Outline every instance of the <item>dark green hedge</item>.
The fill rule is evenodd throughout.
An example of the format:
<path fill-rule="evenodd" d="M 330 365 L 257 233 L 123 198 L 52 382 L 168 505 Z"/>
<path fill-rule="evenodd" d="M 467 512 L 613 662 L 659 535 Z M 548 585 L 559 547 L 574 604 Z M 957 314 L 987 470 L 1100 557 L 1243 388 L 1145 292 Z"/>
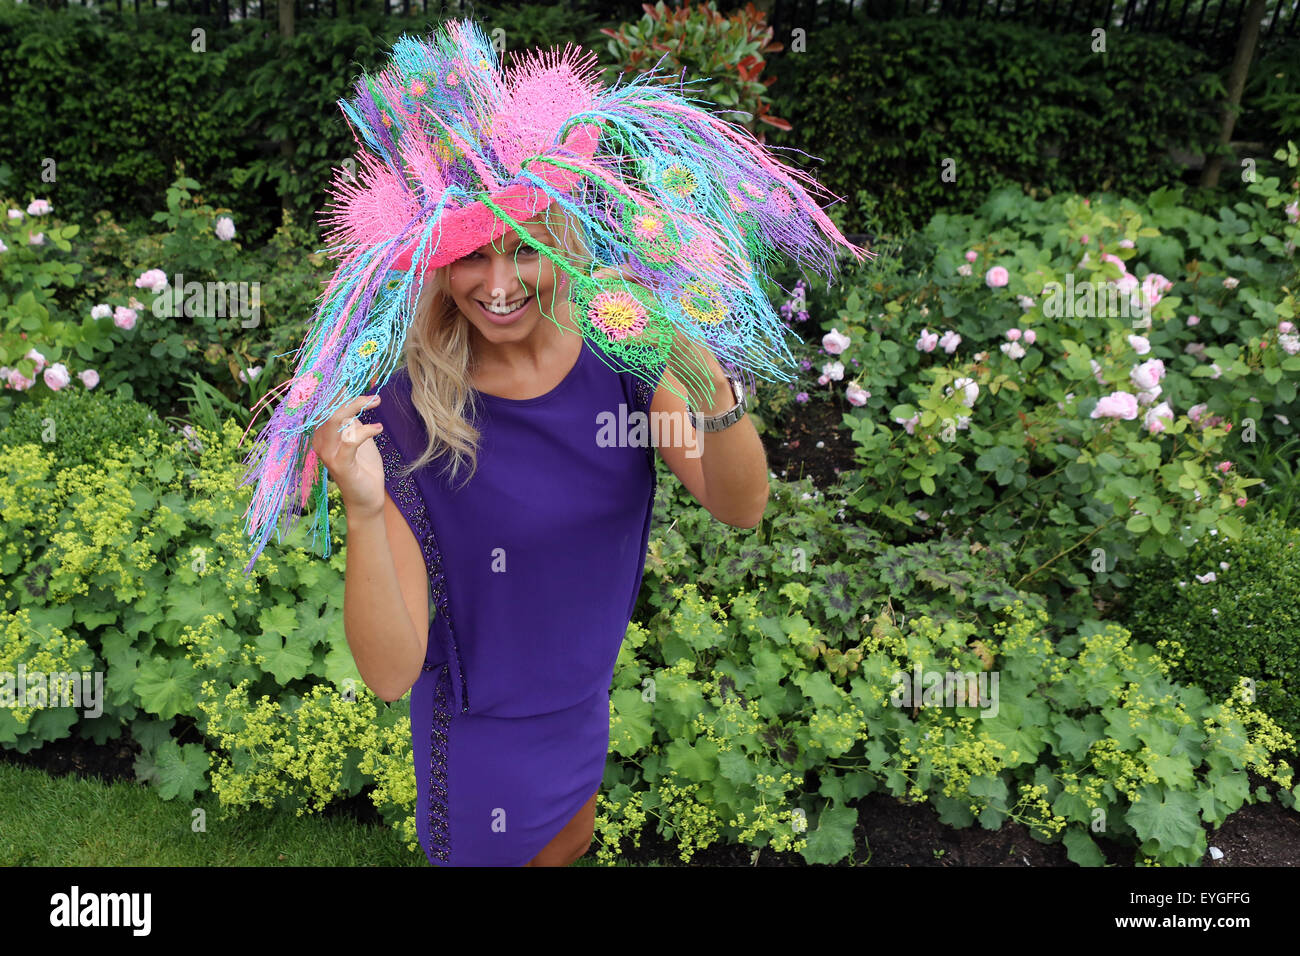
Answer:
<path fill-rule="evenodd" d="M 1162 557 L 1143 563 L 1133 577 L 1130 605 L 1120 610 L 1126 625 L 1138 641 L 1176 640 L 1184 644 L 1185 656 L 1178 680 L 1197 684 L 1216 697 L 1231 696 L 1245 678 L 1249 679 L 1257 704 L 1300 742 L 1300 697 L 1295 694 L 1295 682 L 1300 676 L 1300 532 L 1269 512 L 1261 512 L 1236 542 L 1221 534 L 1201 538 L 1187 557 L 1173 560 Z"/>
<path fill-rule="evenodd" d="M 849 200 L 844 221 L 849 230 L 923 223 L 937 210 L 972 208 L 993 185 L 1009 181 L 1058 189 L 1110 188 L 1133 195 L 1168 184 L 1185 172 L 1164 158 L 1170 146 L 1198 147 L 1214 138 L 1212 82 L 1203 56 L 1173 41 L 1110 31 L 1107 54 L 1090 54 L 1087 36 L 1062 36 L 1016 24 L 920 18 L 815 31 L 802 54 L 786 51 L 770 57 L 775 113 L 793 121 L 792 132 L 769 131 L 769 143 L 797 148 L 826 161 L 812 166 L 828 187 Z M 94 211 L 108 208 L 124 225 L 158 210 L 180 159 L 213 206 L 230 208 L 242 240 L 263 241 L 278 224 L 282 193 L 298 225 L 315 231 L 330 168 L 356 149 L 337 105 L 361 69 L 374 69 L 400 31 L 426 32 L 432 20 L 370 17 L 305 21 L 284 50 L 271 21 L 245 21 L 207 29 L 206 52 L 195 52 L 192 31 L 203 19 L 158 12 L 96 14 L 77 7 L 55 12 L 0 1 L 0 125 L 0 162 L 13 170 L 0 190 L 22 200 L 48 196 L 62 217 L 87 222 Z M 577 42 L 608 56 L 596 17 L 576 7 L 524 6 L 477 10 L 487 29 L 502 27 L 510 50 Z M 1247 100 L 1244 120 L 1269 129 L 1286 128 L 1286 81 L 1254 82 L 1268 106 L 1266 117 Z M 956 160 L 956 182 L 944 182 L 939 175 L 946 156 Z M 42 161 L 55 160 L 57 181 L 42 181 Z M 875 210 L 858 207 L 859 188 L 874 196 Z M 286 135 L 294 146 L 288 157 L 280 153 Z"/>
<path fill-rule="evenodd" d="M 865 220 L 855 194 L 862 188 L 878 203 L 876 226 L 891 231 L 925 222 L 936 211 L 969 211 L 995 186 L 1011 182 L 1058 191 L 1107 189 L 1138 195 L 1181 179 L 1186 170 L 1166 158 L 1170 147 L 1198 149 L 1215 140 L 1214 77 L 1203 54 L 1164 38 L 1109 31 L 1106 54 L 1091 54 L 1088 35 L 1061 35 L 1012 23 L 918 18 L 818 31 L 807 36 L 807 51 L 772 54 L 770 70 L 777 75 L 775 113 L 793 120 L 793 132 L 768 134 L 770 144 L 795 146 L 826 160 L 813 168 L 821 181 L 849 202 L 848 224 Z M 942 163 L 948 156 L 956 160 L 956 182 L 942 181 Z"/>
<path fill-rule="evenodd" d="M 0 191 L 25 202 L 34 195 L 49 198 L 61 218 L 88 223 L 94 211 L 109 209 L 124 226 L 145 219 L 162 207 L 179 159 L 213 206 L 230 208 L 241 240 L 264 241 L 280 222 L 282 188 L 298 225 L 315 230 L 331 168 L 357 149 L 337 104 L 363 69 L 375 69 L 401 32 L 428 32 L 435 19 L 369 16 L 302 22 L 287 47 L 282 47 L 274 21 L 253 20 L 206 28 L 205 52 L 195 52 L 193 32 L 204 19 L 152 11 L 137 15 L 96 14 L 77 7 L 55 13 L 0 0 L 0 125 L 8 134 L 0 140 L 0 163 L 12 167 L 8 183 L 0 181 Z M 555 44 L 560 37 L 594 46 L 601 40 L 591 16 L 557 6 L 477 11 L 487 29 L 503 28 L 510 50 Z M 44 159 L 55 160 L 55 182 L 41 179 Z M 290 157 L 281 156 L 281 142 L 287 134 L 295 145 Z"/>

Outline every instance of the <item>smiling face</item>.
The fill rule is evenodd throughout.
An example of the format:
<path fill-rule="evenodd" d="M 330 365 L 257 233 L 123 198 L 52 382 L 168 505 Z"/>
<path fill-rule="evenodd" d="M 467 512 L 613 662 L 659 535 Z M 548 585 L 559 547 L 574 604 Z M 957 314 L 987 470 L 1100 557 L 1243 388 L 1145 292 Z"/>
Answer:
<path fill-rule="evenodd" d="M 563 286 L 557 285 L 565 276 L 551 261 L 520 239 L 512 229 L 505 236 L 450 264 L 448 268 L 447 291 L 462 313 L 485 340 L 493 344 L 517 343 L 530 337 L 545 317 L 553 316 L 565 299 Z M 559 243 L 546 224 L 544 212 L 520 223 L 531 236 L 547 246 L 557 247 Z"/>

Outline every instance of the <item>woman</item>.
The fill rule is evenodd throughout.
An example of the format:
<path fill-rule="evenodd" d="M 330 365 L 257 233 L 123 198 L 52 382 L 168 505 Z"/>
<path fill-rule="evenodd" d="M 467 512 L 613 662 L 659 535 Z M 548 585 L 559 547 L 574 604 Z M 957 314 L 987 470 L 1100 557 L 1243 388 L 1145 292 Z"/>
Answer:
<path fill-rule="evenodd" d="M 779 253 L 833 269 L 837 245 L 860 257 L 797 181 L 812 178 L 773 159 L 753 137 L 647 78 L 605 89 L 593 53 L 525 54 L 509 72 L 478 25 L 452 20 L 428 40 L 399 39 L 385 71 L 361 79 L 343 109 L 363 148 L 357 165 L 336 169 L 330 241 L 341 256 L 279 406 L 259 438 L 248 532 L 258 541 L 246 574 L 281 522 L 313 498 L 317 532 L 329 550 L 327 475 L 340 487 L 349 520 L 344 626 L 359 672 L 375 693 L 391 702 L 411 690 L 420 840 L 432 864 L 555 865 L 575 860 L 589 844 L 608 743 L 609 693 L 614 663 L 634 606 L 643 569 L 655 480 L 653 450 L 718 521 L 747 529 L 759 524 L 767 498 L 766 462 L 738 383 L 722 365 L 770 379 L 793 365 L 782 325 L 760 281 Z"/>
<path fill-rule="evenodd" d="M 412 723 L 418 773 L 420 841 L 432 863 L 546 866 L 570 864 L 589 848 L 609 740 L 609 694 L 613 668 L 640 587 L 656 476 L 646 448 L 601 445 L 597 417 L 621 404 L 643 404 L 630 373 L 616 373 L 578 333 L 567 298 L 555 293 L 564 276 L 513 235 L 438 270 L 407 340 L 406 365 L 380 392 L 345 405 L 314 435 L 314 448 L 339 486 L 347 512 L 348 550 L 344 615 L 348 641 L 367 686 L 390 702 L 412 689 Z M 726 524 L 749 529 L 760 523 L 769 490 L 764 450 L 749 418 L 700 440 L 699 455 L 688 457 L 696 437 L 682 400 L 661 384 L 648 408 L 684 422 L 683 441 L 657 444 L 664 462 L 702 505 Z M 426 558 L 444 571 L 451 615 L 430 625 Z M 572 229 L 555 237 L 544 213 L 523 224 L 534 238 L 583 256 Z M 715 401 L 702 415 L 725 413 L 736 403 L 717 359 Z M 487 304 L 524 304 L 504 318 L 490 313 Z M 472 699 L 468 713 L 451 704 L 462 687 Z M 446 460 L 441 473 L 422 461 L 439 452 Z M 437 558 L 421 549 L 435 528 Z M 360 424 L 343 425 L 365 407 Z"/>

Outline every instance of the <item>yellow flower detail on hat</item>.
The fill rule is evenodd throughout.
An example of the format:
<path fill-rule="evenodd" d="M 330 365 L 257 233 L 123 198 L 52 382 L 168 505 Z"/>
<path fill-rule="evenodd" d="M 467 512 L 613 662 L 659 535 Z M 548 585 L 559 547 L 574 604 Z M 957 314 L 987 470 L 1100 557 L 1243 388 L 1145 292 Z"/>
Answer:
<path fill-rule="evenodd" d="M 631 294 L 621 290 L 600 293 L 593 298 L 587 310 L 587 316 L 593 325 L 607 335 L 611 340 L 616 341 L 639 334 L 647 325 L 647 312 L 645 306 Z"/>
<path fill-rule="evenodd" d="M 659 217 L 652 215 L 644 215 L 636 217 L 634 227 L 634 234 L 640 241 L 651 242 L 664 237 L 664 223 Z"/>
<path fill-rule="evenodd" d="M 684 293 L 679 299 L 684 311 L 699 322 L 711 324 L 722 321 L 727 315 L 725 304 L 708 290 L 713 287 L 707 287 L 700 283 L 693 283 L 686 285 Z"/>
<path fill-rule="evenodd" d="M 680 164 L 674 164 L 666 169 L 661 178 L 661 182 L 666 190 L 684 197 L 694 192 L 698 184 L 694 174 L 686 167 Z"/>
<path fill-rule="evenodd" d="M 368 339 L 359 345 L 356 352 L 363 357 L 368 357 L 374 354 L 379 348 L 377 341 L 373 339 Z"/>
<path fill-rule="evenodd" d="M 738 194 L 732 190 L 728 189 L 727 194 L 732 208 L 738 212 L 746 211 L 746 207 Z"/>

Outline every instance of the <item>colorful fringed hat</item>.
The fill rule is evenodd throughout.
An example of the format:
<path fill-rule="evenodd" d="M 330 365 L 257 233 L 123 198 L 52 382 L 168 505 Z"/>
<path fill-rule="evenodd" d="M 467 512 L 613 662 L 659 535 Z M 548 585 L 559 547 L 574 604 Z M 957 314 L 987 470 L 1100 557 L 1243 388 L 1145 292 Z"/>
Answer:
<path fill-rule="evenodd" d="M 354 98 L 339 102 L 360 148 L 355 170 L 345 163 L 334 170 L 326 233 L 337 267 L 322 294 L 294 376 L 262 399 L 284 395 L 258 438 L 242 484 L 256 483 L 246 527 L 257 546 L 244 572 L 249 574 L 275 527 L 286 532 L 311 499 L 315 510 L 314 534 L 329 555 L 327 472 L 312 448 L 312 431 L 374 382 L 385 383 L 396 368 L 426 274 L 513 232 L 565 273 L 574 323 L 607 356 L 653 385 L 678 332 L 710 349 L 723 365 L 768 381 L 791 381 L 795 362 L 784 340 L 788 332 L 761 285 L 781 253 L 834 279 L 837 245 L 859 260 L 872 254 L 848 242 L 801 184 L 817 189 L 814 178 L 779 161 L 744 128 L 727 123 L 681 94 L 656 83 L 654 70 L 613 89 L 601 85 L 595 54 L 567 46 L 563 53 L 532 51 L 504 71 L 491 42 L 475 22 L 451 20 L 425 40 L 402 35 L 382 72 L 356 81 Z M 629 278 L 600 279 L 519 225 L 554 204 L 568 216 L 595 260 Z M 691 369 L 673 372 L 688 381 Z"/>

